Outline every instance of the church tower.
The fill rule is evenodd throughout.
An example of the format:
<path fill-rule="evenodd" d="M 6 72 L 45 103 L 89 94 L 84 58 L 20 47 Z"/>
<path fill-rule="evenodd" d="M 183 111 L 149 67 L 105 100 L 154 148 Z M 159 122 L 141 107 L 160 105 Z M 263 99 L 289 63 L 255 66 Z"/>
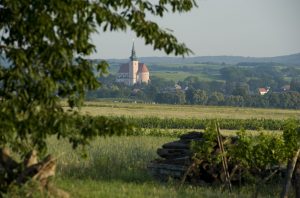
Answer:
<path fill-rule="evenodd" d="M 137 82 L 138 78 L 137 80 L 138 75 L 137 75 L 139 64 L 138 59 L 137 61 L 136 51 L 135 53 L 134 41 L 133 43 L 132 50 L 130 58 L 129 69 L 129 83 L 127 84 L 132 85 L 133 85 Z"/>
<path fill-rule="evenodd" d="M 134 43 L 133 42 L 132 49 L 130 59 L 130 61 L 128 63 L 120 65 L 119 71 L 118 71 L 117 75 L 116 82 L 125 84 L 131 86 L 138 83 L 139 84 L 148 84 L 150 80 L 150 76 L 149 71 L 146 64 L 142 63 L 139 62 L 137 58 L 135 50 Z"/>

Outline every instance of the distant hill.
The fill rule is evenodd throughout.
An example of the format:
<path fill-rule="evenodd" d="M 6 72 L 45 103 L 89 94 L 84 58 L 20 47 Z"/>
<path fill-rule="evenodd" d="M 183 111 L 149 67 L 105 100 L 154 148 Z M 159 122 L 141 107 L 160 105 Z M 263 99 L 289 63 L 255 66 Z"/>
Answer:
<path fill-rule="evenodd" d="M 223 64 L 221 63 L 230 64 L 237 64 L 242 62 L 251 63 L 277 63 L 289 66 L 300 66 L 300 53 L 295 54 L 282 56 L 270 57 L 254 57 L 232 56 L 209 56 L 187 57 L 184 58 L 180 57 L 138 57 L 141 62 L 149 63 L 147 64 L 156 63 L 167 63 L 171 64 L 174 63 L 181 64 L 202 63 L 212 63 Z M 128 59 L 109 59 L 107 60 L 111 63 L 123 63 L 128 61 Z"/>
<path fill-rule="evenodd" d="M 174 63 L 180 64 L 203 63 L 215 63 L 219 64 L 223 63 L 227 64 L 250 63 L 277 63 L 289 66 L 300 66 L 300 53 L 296 53 L 298 54 L 293 54 L 289 55 L 272 57 L 254 57 L 232 56 L 208 56 L 188 57 L 184 58 L 180 57 L 141 57 L 138 59 L 142 62 L 150 64 L 153 63 L 166 63 L 170 64 Z M 129 60 L 127 59 L 108 59 L 108 62 L 116 64 L 121 63 L 127 62 Z M 8 65 L 8 63 L 2 55 L 0 58 L 0 64 L 6 66 Z M 101 59 L 93 59 L 92 61 L 98 62 Z"/>
<path fill-rule="evenodd" d="M 300 66 L 300 53 L 295 54 L 282 56 L 270 57 L 254 57 L 232 56 L 207 56 L 189 57 L 185 58 L 173 57 L 142 57 L 141 56 L 140 61 L 147 63 L 200 63 L 217 63 L 222 64 L 220 63 L 233 64 L 237 64 L 241 62 L 269 62 L 278 63 L 286 65 Z"/>

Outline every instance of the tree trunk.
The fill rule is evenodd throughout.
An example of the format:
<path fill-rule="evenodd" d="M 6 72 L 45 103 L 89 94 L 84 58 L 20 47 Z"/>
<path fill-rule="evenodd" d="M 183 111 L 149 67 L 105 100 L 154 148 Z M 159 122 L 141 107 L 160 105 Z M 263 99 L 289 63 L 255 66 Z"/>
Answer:
<path fill-rule="evenodd" d="M 293 158 L 288 161 L 287 169 L 286 173 L 284 186 L 280 197 L 283 198 L 288 198 L 288 192 L 291 184 L 291 180 L 293 175 L 294 170 L 298 157 L 300 150 L 300 149 L 298 149 L 293 157 Z"/>
<path fill-rule="evenodd" d="M 0 190 L 0 194 L 7 192 L 7 188 L 11 185 L 15 185 L 16 184 L 22 186 L 31 179 L 37 181 L 39 185 L 39 189 L 43 190 L 47 190 L 47 192 L 56 197 L 68 198 L 69 194 L 66 192 L 51 185 L 49 181 L 49 178 L 55 175 L 56 165 L 56 159 L 49 155 L 42 160 L 38 162 L 37 155 L 37 151 L 34 150 L 27 154 L 22 162 L 19 163 L 12 158 L 10 152 L 8 148 L 0 148 L 0 178 L 4 178 L 4 181 L 1 180 Z M 34 193 L 29 191 L 24 197 L 30 197 Z"/>

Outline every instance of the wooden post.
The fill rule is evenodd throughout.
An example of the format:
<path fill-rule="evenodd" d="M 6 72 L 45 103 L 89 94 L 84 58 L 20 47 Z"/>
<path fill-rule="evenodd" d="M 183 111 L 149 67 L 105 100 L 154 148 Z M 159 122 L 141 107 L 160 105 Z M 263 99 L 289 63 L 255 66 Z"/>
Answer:
<path fill-rule="evenodd" d="M 232 188 L 230 180 L 230 176 L 228 171 L 228 167 L 227 160 L 225 156 L 225 152 L 223 143 L 222 138 L 221 136 L 218 122 L 216 122 L 217 135 L 218 145 L 219 145 L 222 157 L 222 164 L 225 176 L 226 183 L 230 191 L 231 192 L 232 192 Z"/>
<path fill-rule="evenodd" d="M 299 148 L 295 153 L 295 154 L 292 159 L 291 158 L 288 162 L 287 169 L 286 173 L 284 186 L 280 197 L 283 198 L 288 198 L 288 193 L 291 183 L 291 181 L 294 170 L 298 157 L 300 150 Z"/>
<path fill-rule="evenodd" d="M 300 198 L 300 160 L 298 155 L 298 159 L 295 167 L 294 174 L 294 178 L 295 178 L 294 182 L 294 186 L 295 190 L 296 198 Z"/>

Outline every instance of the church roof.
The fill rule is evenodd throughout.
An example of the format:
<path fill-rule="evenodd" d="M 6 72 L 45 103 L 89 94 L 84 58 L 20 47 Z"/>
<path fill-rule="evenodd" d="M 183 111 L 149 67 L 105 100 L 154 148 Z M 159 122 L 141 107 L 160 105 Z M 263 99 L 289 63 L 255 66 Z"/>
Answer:
<path fill-rule="evenodd" d="M 144 73 L 149 72 L 148 68 L 147 68 L 146 64 L 142 63 L 139 63 L 138 73 Z"/>
<path fill-rule="evenodd" d="M 149 72 L 148 68 L 147 68 L 146 64 L 142 63 L 139 63 L 138 68 L 138 73 L 144 73 Z M 119 70 L 118 73 L 129 73 L 129 63 L 125 64 L 123 64 L 121 65 Z"/>
<path fill-rule="evenodd" d="M 132 52 L 130 58 L 131 61 L 137 61 L 137 58 L 134 45 L 134 43 L 133 41 Z"/>
<path fill-rule="evenodd" d="M 259 92 L 262 93 L 267 93 L 269 91 L 265 88 L 259 88 Z"/>

